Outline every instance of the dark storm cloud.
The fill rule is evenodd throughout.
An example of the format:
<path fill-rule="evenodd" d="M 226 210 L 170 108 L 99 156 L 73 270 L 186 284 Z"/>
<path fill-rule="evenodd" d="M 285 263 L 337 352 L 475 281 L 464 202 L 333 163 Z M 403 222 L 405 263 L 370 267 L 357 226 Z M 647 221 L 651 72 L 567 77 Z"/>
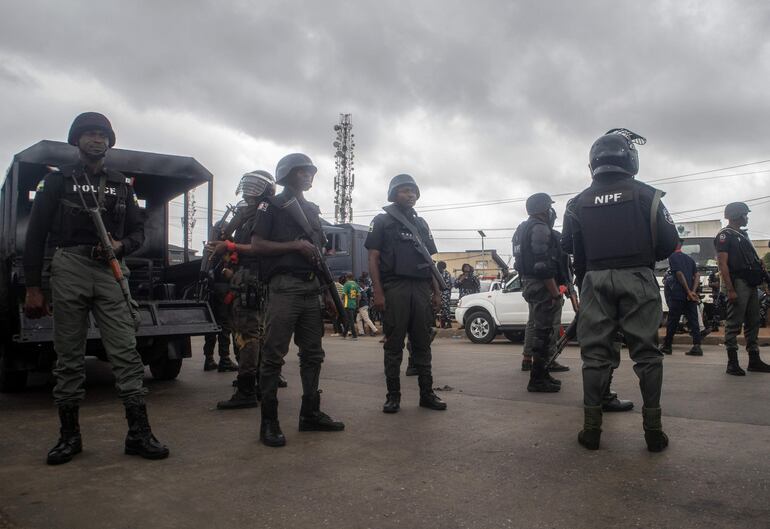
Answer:
<path fill-rule="evenodd" d="M 371 178 L 358 180 L 356 209 L 376 208 L 389 175 L 408 169 L 419 173 L 428 203 L 480 200 L 520 195 L 537 189 L 573 191 L 586 183 L 586 151 L 595 137 L 613 126 L 628 126 L 651 139 L 642 154 L 642 167 L 657 177 L 770 157 L 765 139 L 770 103 L 765 93 L 770 69 L 770 49 L 766 36 L 770 13 L 766 2 L 621 2 L 613 1 L 561 2 L 364 2 L 23 2 L 4 9 L 0 32 L 0 90 L 6 93 L 28 90 L 36 82 L 23 67 L 98 84 L 119 98 L 127 112 L 190 115 L 200 121 L 315 153 L 330 153 L 331 127 L 339 112 L 353 112 L 360 169 Z M 50 130 L 50 112 L 35 112 L 29 102 L 7 115 L 26 129 Z M 66 108 L 54 97 L 38 106 L 63 117 L 81 109 Z M 495 218 L 497 210 L 474 210 L 482 223 L 512 224 Z M 456 182 L 462 182 L 462 197 L 450 197 Z M 18 146 L 4 137 L 0 146 Z"/>

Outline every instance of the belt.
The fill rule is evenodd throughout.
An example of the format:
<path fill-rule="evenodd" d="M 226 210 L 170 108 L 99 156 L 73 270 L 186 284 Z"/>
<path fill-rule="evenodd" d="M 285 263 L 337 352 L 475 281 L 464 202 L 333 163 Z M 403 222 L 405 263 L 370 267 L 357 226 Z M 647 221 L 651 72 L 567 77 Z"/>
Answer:
<path fill-rule="evenodd" d="M 89 245 L 73 245 L 75 246 L 60 247 L 58 248 L 64 252 L 94 259 L 95 246 Z"/>

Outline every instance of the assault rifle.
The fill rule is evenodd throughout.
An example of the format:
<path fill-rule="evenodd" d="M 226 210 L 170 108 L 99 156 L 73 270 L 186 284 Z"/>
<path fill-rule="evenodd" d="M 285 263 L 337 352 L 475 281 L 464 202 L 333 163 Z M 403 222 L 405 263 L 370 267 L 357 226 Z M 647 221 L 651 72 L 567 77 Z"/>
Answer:
<path fill-rule="evenodd" d="M 219 229 L 219 233 L 212 233 L 212 241 L 219 241 L 231 240 L 234 233 L 241 227 L 254 215 L 257 206 L 248 204 L 244 201 L 240 201 L 236 206 L 228 205 L 224 215 L 220 221 L 215 224 L 215 229 Z M 214 271 L 219 262 L 211 258 L 211 251 L 206 248 L 204 248 L 199 277 L 198 287 L 196 295 L 197 299 L 203 301 L 207 300 L 214 278 Z M 228 224 L 227 219 L 231 213 L 234 213 L 232 219 Z"/>
<path fill-rule="evenodd" d="M 101 214 L 101 207 L 87 174 L 83 171 L 83 175 L 93 198 L 94 204 L 93 208 L 88 206 L 83 195 L 81 188 L 73 174 L 73 179 L 83 207 L 89 214 L 96 230 L 99 241 L 100 249 L 100 257 L 106 261 L 110 268 L 114 278 L 119 286 L 134 324 L 135 330 L 138 330 L 140 321 L 139 313 L 133 305 L 128 282 L 123 273 L 113 247 L 111 238 L 105 227 Z M 104 186 L 104 179 L 100 184 L 100 191 Z"/>
<path fill-rule="evenodd" d="M 325 261 L 322 256 L 314 239 L 314 232 L 309 222 L 296 197 L 292 197 L 291 199 L 283 203 L 278 203 L 278 200 L 270 200 L 274 205 L 287 212 L 290 217 L 298 224 L 304 233 L 306 238 L 312 243 L 315 249 L 315 256 L 314 263 L 316 267 L 316 272 L 322 284 L 323 288 L 329 291 L 334 304 L 340 318 L 345 314 L 345 310 L 340 299 L 339 294 L 336 288 L 334 279 Z"/>
<path fill-rule="evenodd" d="M 394 218 L 410 231 L 414 239 L 416 248 L 425 261 L 425 266 L 430 267 L 431 272 L 438 285 L 440 290 L 446 290 L 449 288 L 444 281 L 422 239 L 417 228 L 403 213 L 395 204 L 383 207 L 383 210 Z"/>
<path fill-rule="evenodd" d="M 546 369 L 550 368 L 560 354 L 562 353 L 568 342 L 574 340 L 577 336 L 577 328 L 579 313 L 579 303 L 576 290 L 574 285 L 575 279 L 573 268 L 571 262 L 567 259 L 565 268 L 562 272 L 566 275 L 567 293 L 571 303 L 575 316 L 566 329 L 565 328 L 564 334 L 559 337 L 556 343 L 554 354 L 550 357 L 546 363 Z"/>

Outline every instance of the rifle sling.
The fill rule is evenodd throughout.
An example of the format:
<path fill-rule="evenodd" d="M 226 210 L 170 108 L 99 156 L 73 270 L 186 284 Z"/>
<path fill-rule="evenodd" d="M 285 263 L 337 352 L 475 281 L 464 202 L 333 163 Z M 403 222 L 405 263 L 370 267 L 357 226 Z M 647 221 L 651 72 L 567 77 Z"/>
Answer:
<path fill-rule="evenodd" d="M 418 245 L 419 253 L 426 262 L 424 267 L 430 267 L 433 275 L 441 289 L 445 289 L 446 285 L 441 276 L 438 272 L 432 259 L 420 235 L 417 227 L 394 205 L 384 206 L 383 210 L 400 223 L 411 233 Z"/>

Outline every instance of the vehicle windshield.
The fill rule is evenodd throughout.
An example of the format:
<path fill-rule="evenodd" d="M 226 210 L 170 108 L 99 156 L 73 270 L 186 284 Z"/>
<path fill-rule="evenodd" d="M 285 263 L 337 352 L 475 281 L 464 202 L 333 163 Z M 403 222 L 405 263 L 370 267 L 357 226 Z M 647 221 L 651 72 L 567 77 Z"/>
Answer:
<path fill-rule="evenodd" d="M 686 238 L 682 247 L 682 252 L 692 257 L 699 269 L 712 268 L 717 268 L 717 263 L 713 241 L 713 239 L 708 237 L 699 237 L 695 238 Z M 656 262 L 656 270 L 663 271 L 668 268 L 669 264 L 667 259 Z"/>

